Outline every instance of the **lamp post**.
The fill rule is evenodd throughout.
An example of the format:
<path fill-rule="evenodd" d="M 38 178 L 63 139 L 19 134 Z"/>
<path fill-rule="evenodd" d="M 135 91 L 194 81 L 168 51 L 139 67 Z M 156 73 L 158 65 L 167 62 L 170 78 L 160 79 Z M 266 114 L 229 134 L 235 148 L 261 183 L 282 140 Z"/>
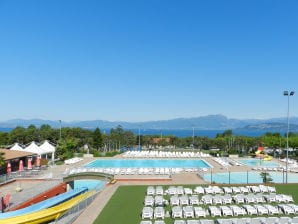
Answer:
<path fill-rule="evenodd" d="M 59 136 L 59 140 L 61 140 L 61 120 L 59 120 L 60 125 Z"/>
<path fill-rule="evenodd" d="M 139 131 L 138 136 L 139 134 L 138 139 L 138 150 L 141 150 L 140 143 L 140 128 L 139 126 Z"/>
<path fill-rule="evenodd" d="M 194 127 L 193 127 L 192 140 L 193 141 L 192 144 L 192 148 L 194 151 Z"/>
<path fill-rule="evenodd" d="M 286 183 L 288 183 L 288 158 L 289 144 L 288 140 L 289 136 L 289 100 L 290 96 L 293 96 L 295 92 L 293 91 L 284 91 L 283 95 L 286 96 L 287 96 L 288 100 L 287 115 L 287 125 L 286 142 Z"/>

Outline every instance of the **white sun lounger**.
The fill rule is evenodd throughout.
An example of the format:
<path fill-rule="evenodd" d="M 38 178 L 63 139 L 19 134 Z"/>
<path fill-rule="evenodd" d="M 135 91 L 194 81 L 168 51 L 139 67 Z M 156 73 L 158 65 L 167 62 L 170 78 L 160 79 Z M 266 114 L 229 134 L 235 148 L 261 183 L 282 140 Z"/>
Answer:
<path fill-rule="evenodd" d="M 187 195 L 183 195 L 179 197 L 180 205 L 189 205 L 189 199 Z"/>
<path fill-rule="evenodd" d="M 238 204 L 240 203 L 244 203 L 245 202 L 244 195 L 242 194 L 238 194 L 233 196 L 234 201 Z"/>
<path fill-rule="evenodd" d="M 192 195 L 193 194 L 193 190 L 190 188 L 184 188 L 184 194 L 188 195 Z"/>
<path fill-rule="evenodd" d="M 278 204 L 278 208 L 280 208 L 284 214 L 288 215 L 293 214 L 295 214 L 295 212 L 293 208 L 285 204 Z"/>
<path fill-rule="evenodd" d="M 248 215 L 258 215 L 258 212 L 256 208 L 251 205 L 243 205 L 243 207 L 246 211 Z"/>
<path fill-rule="evenodd" d="M 233 193 L 236 194 L 240 194 L 241 192 L 240 188 L 238 187 L 233 186 L 232 189 Z"/>
<path fill-rule="evenodd" d="M 155 193 L 155 188 L 152 186 L 148 186 L 147 189 L 147 195 L 154 195 Z"/>
<path fill-rule="evenodd" d="M 158 195 L 163 195 L 164 193 L 162 186 L 157 186 L 155 190 L 155 194 Z"/>
<path fill-rule="evenodd" d="M 154 219 L 160 219 L 158 218 L 163 219 L 164 219 L 165 213 L 164 208 L 162 207 L 155 207 L 154 212 Z"/>
<path fill-rule="evenodd" d="M 232 209 L 227 206 L 220 206 L 221 211 L 223 216 L 233 216 L 233 212 Z"/>
<path fill-rule="evenodd" d="M 199 207 L 201 206 L 196 206 L 198 207 L 194 207 L 194 213 L 196 217 L 206 217 L 208 214 L 205 208 Z"/>
<path fill-rule="evenodd" d="M 231 205 L 230 208 L 232 209 L 234 217 L 235 216 L 242 215 L 246 215 L 246 213 L 245 209 L 240 207 L 236 205 Z"/>
<path fill-rule="evenodd" d="M 147 206 L 153 206 L 154 204 L 154 200 L 153 196 L 149 195 L 145 196 L 145 198 L 144 205 Z"/>
<path fill-rule="evenodd" d="M 170 205 L 172 206 L 174 206 L 177 205 L 175 206 L 179 205 L 180 201 L 178 196 L 176 195 L 174 195 L 170 197 Z"/>
<path fill-rule="evenodd" d="M 212 186 L 209 186 L 204 189 L 207 195 L 208 194 L 213 194 L 214 193 L 213 188 Z"/>
<path fill-rule="evenodd" d="M 221 216 L 221 211 L 218 207 L 214 206 L 209 206 L 209 210 L 210 214 L 212 217 Z"/>
<path fill-rule="evenodd" d="M 250 193 L 244 196 L 245 202 L 246 203 L 255 203 L 256 201 L 255 195 Z"/>
<path fill-rule="evenodd" d="M 151 207 L 144 207 L 142 211 L 142 219 L 147 219 L 145 218 L 152 219 L 153 217 L 153 208 Z"/>
<path fill-rule="evenodd" d="M 295 213 L 298 213 L 298 205 L 294 204 L 290 203 L 292 204 L 286 204 L 293 209 Z"/>
<path fill-rule="evenodd" d="M 191 206 L 186 206 L 184 207 L 183 208 L 183 212 L 184 218 L 194 218 L 194 208 Z"/>
<path fill-rule="evenodd" d="M 179 195 L 183 195 L 184 193 L 184 188 L 182 186 L 178 186 L 177 189 L 177 194 Z"/>
<path fill-rule="evenodd" d="M 177 187 L 171 186 L 167 189 L 169 190 L 167 191 L 169 195 L 176 195 L 177 193 Z"/>
<path fill-rule="evenodd" d="M 156 197 L 155 195 L 154 201 L 154 205 L 157 206 L 163 206 L 165 202 L 165 199 L 162 197 L 164 196 L 158 195 Z"/>
<path fill-rule="evenodd" d="M 254 205 L 254 206 L 257 210 L 259 215 L 268 215 L 269 213 L 268 209 L 261 205 Z"/>
<path fill-rule="evenodd" d="M 243 186 L 240 186 L 239 188 L 241 193 L 249 193 L 250 192 L 248 188 Z"/>
<path fill-rule="evenodd" d="M 221 196 L 223 204 L 231 204 L 233 199 L 232 200 L 232 196 L 230 194 L 226 194 Z"/>
<path fill-rule="evenodd" d="M 212 198 L 212 204 L 214 205 L 221 204 L 219 205 L 223 204 L 221 195 L 214 195 Z"/>
<path fill-rule="evenodd" d="M 279 210 L 277 206 L 274 206 L 270 204 L 264 204 L 264 207 L 268 210 L 268 214 L 271 215 L 276 215 L 280 214 Z"/>
<path fill-rule="evenodd" d="M 189 197 L 189 204 L 192 205 L 198 205 L 199 203 L 199 199 L 197 195 L 193 195 Z"/>
<path fill-rule="evenodd" d="M 265 201 L 262 193 L 259 193 L 255 195 L 255 202 L 260 203 L 264 203 Z"/>
<path fill-rule="evenodd" d="M 205 194 L 204 188 L 200 186 L 196 186 L 194 190 L 194 193 L 199 194 Z"/>
<path fill-rule="evenodd" d="M 268 203 L 271 203 L 276 202 L 276 194 L 275 193 L 271 193 L 269 194 L 265 195 L 267 194 L 263 195 L 263 196 Z"/>
<path fill-rule="evenodd" d="M 181 207 L 179 206 L 176 206 L 172 207 L 172 218 L 175 218 L 173 219 L 178 218 L 183 218 L 183 212 Z"/>
<path fill-rule="evenodd" d="M 232 194 L 233 193 L 232 188 L 228 187 L 223 187 L 224 192 L 227 194 Z"/>
<path fill-rule="evenodd" d="M 207 194 L 208 195 L 203 195 L 201 199 L 201 200 L 205 205 L 210 204 L 208 205 L 212 205 L 212 196 Z"/>

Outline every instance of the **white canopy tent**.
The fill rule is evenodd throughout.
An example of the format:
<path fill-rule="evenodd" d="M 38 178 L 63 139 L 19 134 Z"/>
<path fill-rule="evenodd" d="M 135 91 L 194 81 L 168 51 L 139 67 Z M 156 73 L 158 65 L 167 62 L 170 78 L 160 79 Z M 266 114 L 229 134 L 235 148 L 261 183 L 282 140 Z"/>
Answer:
<path fill-rule="evenodd" d="M 22 147 L 21 147 L 19 143 L 15 143 L 10 149 L 11 150 L 20 151 L 24 151 L 26 150 Z"/>
<path fill-rule="evenodd" d="M 55 146 L 54 146 L 51 144 L 50 144 L 48 140 L 45 140 L 43 144 L 39 146 L 40 150 L 41 148 L 42 154 L 46 154 L 46 158 L 48 153 L 49 155 L 51 152 L 52 157 L 52 161 L 54 161 L 55 150 Z"/>
<path fill-rule="evenodd" d="M 36 153 L 37 154 L 41 156 L 42 155 L 42 151 L 40 147 L 33 141 L 32 141 L 24 150 L 28 152 Z"/>

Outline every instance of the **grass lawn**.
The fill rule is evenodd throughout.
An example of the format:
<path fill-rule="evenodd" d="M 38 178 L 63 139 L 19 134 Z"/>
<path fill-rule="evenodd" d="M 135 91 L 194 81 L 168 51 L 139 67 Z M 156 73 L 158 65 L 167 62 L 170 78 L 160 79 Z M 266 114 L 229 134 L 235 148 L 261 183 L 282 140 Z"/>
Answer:
<path fill-rule="evenodd" d="M 146 193 L 147 186 L 120 186 L 95 221 L 94 224 L 139 224 L 141 220 L 141 211 L 144 206 L 143 204 Z M 276 187 L 277 193 L 281 194 L 281 193 L 285 194 L 292 195 L 296 204 L 298 203 L 298 184 L 290 184 L 288 185 L 275 185 Z M 166 224 L 172 224 L 173 222 L 172 218 L 165 218 L 164 220 Z M 188 187 L 193 188 L 193 186 L 188 185 Z M 165 190 L 168 186 L 164 186 Z"/>

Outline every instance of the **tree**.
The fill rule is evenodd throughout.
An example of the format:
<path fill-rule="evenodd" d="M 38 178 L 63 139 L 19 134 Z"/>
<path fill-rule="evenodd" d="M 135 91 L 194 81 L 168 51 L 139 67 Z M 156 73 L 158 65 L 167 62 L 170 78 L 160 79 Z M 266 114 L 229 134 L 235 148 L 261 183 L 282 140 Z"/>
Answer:
<path fill-rule="evenodd" d="M 2 147 L 9 144 L 9 133 L 5 132 L 0 132 L 0 148 L 2 145 Z"/>
<path fill-rule="evenodd" d="M 261 172 L 260 175 L 262 179 L 263 183 L 268 183 L 273 181 L 273 180 L 270 175 L 269 173 L 265 172 Z"/>
<path fill-rule="evenodd" d="M 37 128 L 33 125 L 29 125 L 26 131 L 25 142 L 28 143 L 33 141 L 37 141 L 38 143 L 39 139 L 39 132 Z"/>
<path fill-rule="evenodd" d="M 75 150 L 78 148 L 78 140 L 75 138 L 69 138 L 67 139 L 62 141 L 62 139 L 59 143 L 55 153 L 58 158 L 62 160 L 69 159 L 67 158 L 72 158 Z"/>
<path fill-rule="evenodd" d="M 5 164 L 4 153 L 0 153 L 0 167 L 1 167 Z"/>
<path fill-rule="evenodd" d="M 9 139 L 9 143 L 12 144 L 16 142 L 21 143 L 19 144 L 24 144 L 25 142 L 26 133 L 26 129 L 22 127 L 19 126 L 17 127 L 10 132 Z"/>
<path fill-rule="evenodd" d="M 104 145 L 103 139 L 100 129 L 97 127 L 93 133 L 92 136 L 93 143 L 93 147 L 97 149 L 98 151 L 98 149 L 103 147 Z"/>

